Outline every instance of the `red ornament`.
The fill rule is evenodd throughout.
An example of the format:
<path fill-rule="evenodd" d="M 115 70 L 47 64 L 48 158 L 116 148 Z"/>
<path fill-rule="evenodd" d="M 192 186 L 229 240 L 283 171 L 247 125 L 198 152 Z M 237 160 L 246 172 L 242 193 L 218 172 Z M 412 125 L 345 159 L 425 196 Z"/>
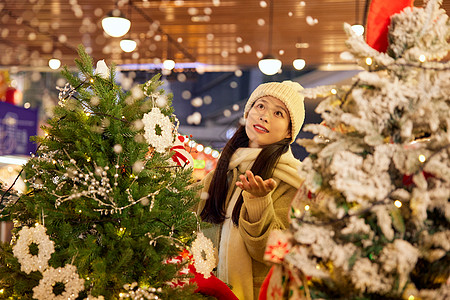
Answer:
<path fill-rule="evenodd" d="M 386 52 L 388 45 L 388 28 L 390 21 L 391 16 L 402 11 L 406 7 L 412 7 L 414 0 L 373 0 L 370 5 L 367 21 L 367 31 L 366 38 L 367 44 L 376 50 L 380 52 Z"/>
<path fill-rule="evenodd" d="M 408 175 L 404 174 L 402 180 L 403 185 L 408 187 L 416 185 L 415 184 L 413 180 L 413 174 Z M 422 175 L 423 174 L 425 179 L 428 180 L 428 178 L 436 177 L 434 175 L 428 172 L 424 171 L 422 171 Z"/>
<path fill-rule="evenodd" d="M 171 152 L 175 152 L 172 157 L 171 157 L 175 164 L 182 167 L 193 167 L 193 159 L 190 153 L 186 150 L 184 146 L 185 138 L 184 136 L 178 136 L 174 144 L 170 149 Z"/>
<path fill-rule="evenodd" d="M 5 97 L 5 102 L 15 105 L 19 105 L 22 101 L 22 93 L 18 90 L 12 87 L 8 87 L 6 90 Z"/>
<path fill-rule="evenodd" d="M 188 281 L 182 281 L 178 280 L 169 283 L 173 287 L 182 287 L 185 283 L 195 284 L 199 287 L 195 291 L 196 293 L 200 293 L 208 296 L 212 296 L 219 300 L 239 300 L 226 284 L 222 281 L 213 275 L 212 275 L 207 279 L 201 274 L 197 272 L 193 263 L 193 259 L 192 255 L 188 250 L 183 250 L 178 257 L 167 260 L 166 263 L 172 263 L 179 264 L 184 262 L 189 261 L 187 268 L 180 271 L 181 274 L 191 274 L 195 276 Z"/>

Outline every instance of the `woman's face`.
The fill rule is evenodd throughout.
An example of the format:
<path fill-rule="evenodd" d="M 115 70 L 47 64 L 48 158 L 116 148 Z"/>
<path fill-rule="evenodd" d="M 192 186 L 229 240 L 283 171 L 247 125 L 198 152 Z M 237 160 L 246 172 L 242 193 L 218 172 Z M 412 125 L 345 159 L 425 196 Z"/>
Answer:
<path fill-rule="evenodd" d="M 282 101 L 271 96 L 265 96 L 258 99 L 250 110 L 247 118 L 245 127 L 246 133 L 249 138 L 249 147 L 252 148 L 261 148 L 260 147 L 275 143 L 291 136 L 290 129 L 290 116 L 288 110 Z"/>

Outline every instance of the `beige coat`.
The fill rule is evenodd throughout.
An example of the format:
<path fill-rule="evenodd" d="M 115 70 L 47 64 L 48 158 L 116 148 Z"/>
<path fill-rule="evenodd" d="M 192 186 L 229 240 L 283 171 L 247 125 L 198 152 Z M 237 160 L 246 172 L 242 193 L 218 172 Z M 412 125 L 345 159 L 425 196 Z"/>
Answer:
<path fill-rule="evenodd" d="M 247 192 L 242 192 L 244 202 L 240 213 L 239 228 L 227 234 L 231 250 L 236 240 L 241 239 L 247 251 L 234 255 L 232 260 L 227 262 L 227 267 L 231 270 L 239 270 L 230 276 L 238 277 L 232 282 L 243 282 L 251 275 L 242 273 L 252 273 L 253 291 L 249 297 L 237 295 L 241 300 L 253 299 L 258 299 L 259 289 L 270 267 L 266 265 L 263 259 L 266 244 L 270 231 L 276 229 L 285 229 L 289 226 L 288 214 L 291 202 L 301 182 L 297 172 L 301 162 L 295 158 L 290 150 L 282 155 L 274 171 L 273 178 L 277 184 L 276 188 L 266 196 L 257 198 L 250 198 Z M 235 184 L 239 175 L 250 169 L 261 149 L 255 148 L 240 148 L 235 152 L 230 162 L 228 174 L 229 182 L 229 188 L 226 199 L 226 207 L 227 209 L 232 196 L 236 197 L 235 190 L 238 189 Z M 202 230 L 213 242 L 217 249 L 221 243 L 222 223 Z M 203 192 L 207 192 L 214 172 L 210 172 L 201 182 L 203 188 L 199 191 L 199 195 Z M 241 266 L 245 264 L 245 260 L 250 260 L 252 269 L 246 272 L 241 272 Z M 197 213 L 200 214 L 207 200 L 201 200 L 197 208 Z"/>

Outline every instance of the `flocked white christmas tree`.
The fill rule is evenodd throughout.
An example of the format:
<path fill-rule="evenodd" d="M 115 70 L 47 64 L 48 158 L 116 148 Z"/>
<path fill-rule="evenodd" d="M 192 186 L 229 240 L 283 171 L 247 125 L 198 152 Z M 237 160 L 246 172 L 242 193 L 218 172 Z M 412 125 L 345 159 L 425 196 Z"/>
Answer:
<path fill-rule="evenodd" d="M 365 69 L 353 78 L 353 85 L 344 87 L 328 86 L 305 90 L 305 98 L 325 97 L 316 110 L 323 118 L 322 124 L 308 125 L 304 129 L 317 135 L 311 140 L 298 140 L 311 153 L 303 162 L 300 173 L 305 180 L 293 202 L 291 228 L 287 233 L 275 235 L 275 240 L 267 248 L 266 257 L 274 262 L 282 262 L 275 270 L 283 280 L 269 285 L 268 298 L 276 296 L 286 298 L 293 295 L 309 298 L 348 299 L 450 299 L 450 203 L 450 63 L 443 61 L 449 50 L 450 24 L 445 11 L 440 8 L 440 0 L 430 0 L 424 8 L 408 8 L 392 17 L 389 29 L 389 46 L 386 53 L 373 49 L 346 24 L 345 29 L 349 36 L 347 44 L 351 52 Z"/>

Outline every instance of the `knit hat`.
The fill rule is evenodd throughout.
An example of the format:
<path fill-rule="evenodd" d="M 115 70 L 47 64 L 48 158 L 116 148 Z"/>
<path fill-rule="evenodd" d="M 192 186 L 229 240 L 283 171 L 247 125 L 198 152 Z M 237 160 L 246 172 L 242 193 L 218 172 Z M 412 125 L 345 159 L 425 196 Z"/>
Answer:
<path fill-rule="evenodd" d="M 299 83 L 291 81 L 285 81 L 281 82 L 271 82 L 262 84 L 257 87 L 250 96 L 246 104 L 244 111 L 244 118 L 247 118 L 250 110 L 255 101 L 265 96 L 271 96 L 276 98 L 283 102 L 288 109 L 291 121 L 292 131 L 291 143 L 294 142 L 303 124 L 305 116 L 304 101 L 304 95 L 300 92 L 304 89 Z"/>

